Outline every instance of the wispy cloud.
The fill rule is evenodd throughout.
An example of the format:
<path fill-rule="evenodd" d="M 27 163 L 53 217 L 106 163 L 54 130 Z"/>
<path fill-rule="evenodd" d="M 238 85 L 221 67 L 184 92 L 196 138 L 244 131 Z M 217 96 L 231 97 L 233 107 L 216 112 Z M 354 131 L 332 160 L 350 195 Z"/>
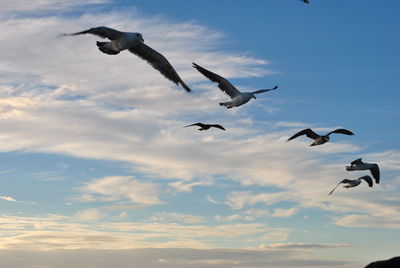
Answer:
<path fill-rule="evenodd" d="M 159 198 L 159 190 L 157 184 L 147 183 L 142 183 L 129 176 L 114 176 L 110 177 L 106 177 L 88 182 L 83 186 L 78 189 L 82 194 L 78 200 L 85 201 L 94 201 L 98 200 L 107 201 L 127 201 L 139 204 L 148 205 L 164 204 Z"/>
<path fill-rule="evenodd" d="M 17 202 L 17 200 L 9 196 L 0 196 L 0 199 L 2 199 L 6 201 L 13 202 Z"/>

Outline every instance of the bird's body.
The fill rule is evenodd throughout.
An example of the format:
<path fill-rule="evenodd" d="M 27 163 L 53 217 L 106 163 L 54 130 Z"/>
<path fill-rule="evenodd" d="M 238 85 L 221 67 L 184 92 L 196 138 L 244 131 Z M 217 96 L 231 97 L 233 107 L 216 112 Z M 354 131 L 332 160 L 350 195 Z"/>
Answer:
<path fill-rule="evenodd" d="M 380 180 L 380 170 L 378 165 L 374 163 L 364 163 L 361 158 L 360 158 L 353 161 L 350 166 L 346 166 L 346 170 L 348 171 L 361 170 L 370 170 L 371 173 L 377 184 L 379 184 Z"/>
<path fill-rule="evenodd" d="M 258 94 L 277 89 L 278 85 L 270 89 L 264 89 L 251 92 L 241 92 L 236 88 L 226 79 L 200 66 L 193 62 L 193 67 L 201 73 L 210 80 L 217 83 L 219 88 L 228 95 L 231 97 L 231 101 L 219 103 L 219 104 L 228 108 L 238 107 L 246 103 L 252 99 L 252 98 L 256 99 L 255 94 Z"/>
<path fill-rule="evenodd" d="M 210 129 L 212 127 L 218 128 L 222 130 L 224 130 L 226 129 L 222 126 L 218 124 L 207 124 L 199 123 L 195 123 L 190 125 L 184 126 L 187 127 L 194 126 L 198 126 L 201 128 L 197 129 L 201 131 Z"/>
<path fill-rule="evenodd" d="M 128 50 L 132 53 L 138 56 L 149 63 L 152 67 L 156 69 L 168 79 L 178 85 L 179 84 L 189 92 L 192 90 L 186 85 L 166 58 L 158 52 L 145 44 L 142 34 L 133 32 L 123 32 L 107 27 L 101 26 L 79 32 L 67 34 L 61 34 L 64 36 L 72 36 L 84 34 L 92 34 L 100 37 L 109 39 L 109 42 L 103 42 L 97 41 L 96 45 L 98 46 L 99 50 L 108 55 L 116 55 L 124 50 Z"/>
<path fill-rule="evenodd" d="M 358 186 L 360 183 L 361 185 L 361 180 L 365 180 L 368 183 L 369 187 L 373 187 L 373 182 L 371 177 L 367 175 L 356 179 L 351 180 L 347 179 L 344 179 L 340 182 L 333 188 L 329 194 L 330 196 L 336 188 L 341 184 L 346 184 L 342 187 L 346 188 L 350 188 Z"/>
<path fill-rule="evenodd" d="M 330 134 L 335 133 L 343 134 L 348 135 L 353 135 L 355 134 L 346 129 L 337 129 L 328 133 L 325 135 L 319 135 L 309 128 L 300 131 L 289 138 L 287 141 L 289 141 L 298 137 L 302 135 L 305 135 L 310 138 L 314 140 L 315 141 L 311 144 L 309 145 L 312 146 L 321 145 L 328 142 L 330 138 Z"/>

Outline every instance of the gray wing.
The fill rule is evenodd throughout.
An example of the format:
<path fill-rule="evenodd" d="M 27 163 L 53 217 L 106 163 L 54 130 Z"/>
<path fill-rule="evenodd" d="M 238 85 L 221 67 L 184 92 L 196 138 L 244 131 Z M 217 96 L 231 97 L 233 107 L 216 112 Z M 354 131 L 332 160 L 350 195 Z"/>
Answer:
<path fill-rule="evenodd" d="M 222 126 L 218 124 L 213 124 L 209 125 L 212 127 L 218 128 L 222 130 L 224 130 L 226 129 Z"/>
<path fill-rule="evenodd" d="M 211 81 L 218 83 L 218 87 L 232 98 L 237 97 L 235 96 L 241 95 L 241 92 L 234 87 L 229 81 L 222 77 L 210 71 L 209 71 L 193 62 L 193 67 L 196 69 Z"/>
<path fill-rule="evenodd" d="M 348 135 L 354 135 L 354 133 L 346 129 L 337 129 L 335 130 L 330 132 L 326 135 L 328 136 L 333 133 L 336 133 Z"/>
<path fill-rule="evenodd" d="M 251 93 L 255 94 L 258 94 L 273 90 L 277 89 L 279 87 L 277 86 L 274 87 L 270 89 L 266 89 L 258 90 Z"/>
<path fill-rule="evenodd" d="M 136 46 L 129 48 L 130 52 L 138 56 L 149 63 L 152 67 L 156 69 L 168 79 L 178 85 L 179 83 L 186 91 L 190 92 L 191 90 L 183 81 L 179 76 L 173 67 L 165 57 L 160 53 L 145 44 L 141 42 L 136 45 Z"/>
<path fill-rule="evenodd" d="M 372 178 L 368 175 L 361 177 L 358 179 L 362 179 L 364 180 L 368 183 L 369 187 L 373 187 L 373 182 Z"/>
<path fill-rule="evenodd" d="M 321 136 L 317 134 L 309 128 L 307 129 L 302 130 L 295 134 L 286 141 L 289 141 L 302 135 L 306 135 L 308 137 L 312 139 L 316 139 Z"/>
<path fill-rule="evenodd" d="M 105 27 L 106 26 L 102 26 L 100 27 L 90 28 L 90 29 L 79 32 L 66 34 L 62 34 L 62 36 L 71 36 L 83 34 L 92 34 L 98 36 L 102 38 L 107 38 L 111 40 L 115 40 L 120 38 L 123 36 L 123 32 L 118 31 L 111 28 Z"/>
<path fill-rule="evenodd" d="M 342 183 L 349 183 L 349 180 L 347 179 L 345 179 L 343 180 L 337 184 L 336 185 L 332 190 L 332 192 L 331 190 L 329 194 L 330 196 L 333 192 L 333 190 L 334 192 L 336 188 Z"/>
<path fill-rule="evenodd" d="M 380 180 L 380 170 L 378 165 L 377 164 L 373 164 L 373 165 L 374 166 L 369 169 L 371 173 L 374 178 L 376 183 L 379 184 Z"/>

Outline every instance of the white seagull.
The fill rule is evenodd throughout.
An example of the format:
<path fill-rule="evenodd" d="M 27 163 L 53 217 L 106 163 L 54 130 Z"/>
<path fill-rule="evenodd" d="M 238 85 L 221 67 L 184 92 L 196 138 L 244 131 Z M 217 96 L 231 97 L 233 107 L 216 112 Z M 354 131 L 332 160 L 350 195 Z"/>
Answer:
<path fill-rule="evenodd" d="M 378 165 L 374 163 L 364 163 L 362 160 L 362 158 L 360 158 L 353 161 L 352 161 L 350 166 L 346 166 L 346 170 L 348 171 L 361 170 L 370 170 L 371 173 L 377 184 L 379 184 L 380 180 L 380 170 Z"/>
<path fill-rule="evenodd" d="M 196 123 L 189 125 L 183 127 L 198 126 L 201 128 L 197 129 L 201 131 L 210 129 L 212 127 L 218 128 L 222 130 L 224 130 L 226 129 L 222 126 L 218 124 L 209 124 L 200 123 Z"/>
<path fill-rule="evenodd" d="M 367 175 L 365 176 L 363 176 L 357 179 L 350 180 L 348 179 L 344 179 L 340 182 L 333 188 L 329 194 L 330 196 L 336 188 L 342 183 L 347 184 L 342 187 L 346 188 L 349 188 L 359 186 L 357 185 L 361 184 L 361 180 L 365 180 L 368 183 L 369 187 L 373 187 L 373 182 L 371 177 Z"/>
<path fill-rule="evenodd" d="M 329 135 L 333 133 L 336 133 L 348 135 L 354 135 L 354 133 L 346 129 L 337 129 L 328 133 L 325 135 L 319 135 L 313 131 L 309 128 L 300 131 L 292 136 L 286 141 L 289 141 L 293 139 L 302 135 L 305 135 L 310 138 L 314 140 L 314 142 L 309 146 L 314 146 L 323 144 L 329 141 Z"/>
<path fill-rule="evenodd" d="M 115 55 L 126 49 L 127 49 L 132 53 L 138 56 L 149 63 L 152 67 L 156 69 L 168 79 L 178 85 L 180 84 L 186 91 L 190 92 L 191 90 L 183 81 L 169 62 L 163 55 L 145 44 L 141 33 L 123 32 L 104 26 L 100 26 L 79 32 L 66 34 L 61 34 L 61 36 L 72 36 L 84 34 L 92 34 L 104 38 L 108 38 L 112 42 L 101 42 L 97 41 L 97 45 L 100 51 L 109 55 Z"/>
<path fill-rule="evenodd" d="M 241 92 L 232 85 L 229 81 L 222 77 L 200 66 L 193 62 L 193 67 L 196 69 L 211 81 L 218 83 L 218 87 L 224 92 L 231 97 L 232 101 L 222 103 L 218 103 L 222 106 L 226 106 L 228 109 L 231 108 L 240 106 L 248 102 L 252 98 L 256 99 L 255 94 L 258 94 L 277 89 L 278 85 L 270 89 L 264 89 L 251 92 Z"/>

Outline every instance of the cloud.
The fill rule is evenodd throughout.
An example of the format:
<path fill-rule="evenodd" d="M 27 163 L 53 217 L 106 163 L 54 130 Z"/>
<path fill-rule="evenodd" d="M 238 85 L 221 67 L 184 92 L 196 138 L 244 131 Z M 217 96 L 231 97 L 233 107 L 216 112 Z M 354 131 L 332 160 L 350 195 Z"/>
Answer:
<path fill-rule="evenodd" d="M 337 217 L 333 217 L 334 223 L 340 226 L 348 227 L 369 228 L 374 228 L 393 229 L 395 230 L 400 229 L 400 216 L 392 215 L 381 216 L 371 215 L 350 214 L 350 215 L 339 216 Z"/>
<path fill-rule="evenodd" d="M 17 202 L 17 200 L 11 197 L 7 196 L 0 196 L 0 199 L 2 199 L 6 201 L 13 202 Z"/>
<path fill-rule="evenodd" d="M 142 183 L 136 180 L 131 176 L 112 176 L 110 177 L 105 177 L 88 182 L 78 190 L 83 194 L 79 199 L 83 201 L 94 201 L 98 200 L 107 201 L 128 201 L 139 204 L 148 205 L 156 205 L 165 203 L 159 199 L 159 190 L 157 185 L 150 183 Z"/>
<path fill-rule="evenodd" d="M 264 250 L 228 249 L 202 249 L 180 248 L 162 249 L 149 248 L 145 249 L 125 250 L 61 250 L 45 252 L 35 251 L 24 251 L 18 250 L 0 251 L 0 256 L 2 263 L 5 267 L 46 267 L 57 259 L 57 268 L 78 267 L 96 267 L 100 268 L 104 267 L 137 268 L 143 267 L 154 268 L 183 268 L 187 267 L 198 268 L 214 268 L 225 267 L 223 268 L 246 267 L 258 268 L 265 267 L 291 267 L 295 268 L 308 267 L 333 268 L 338 267 L 342 268 L 361 267 L 361 263 L 342 261 L 335 261 L 328 259 L 317 259 L 298 252 L 277 249 L 272 251 Z M 25 256 L 21 259 L 19 256 Z"/>
<path fill-rule="evenodd" d="M 206 222 L 204 218 L 200 216 L 191 215 L 176 213 L 158 212 L 160 213 L 156 213 L 152 216 L 150 218 L 151 221 L 162 222 L 169 222 L 186 223 L 190 224 Z"/>
<path fill-rule="evenodd" d="M 126 249 L 152 247 L 164 248 L 175 247 L 205 248 L 224 247 L 233 247 L 240 241 L 249 246 L 255 247 L 259 244 L 276 240 L 267 240 L 266 237 L 281 237 L 286 233 L 290 233 L 291 229 L 274 228 L 261 223 L 248 223 L 218 224 L 208 225 L 203 218 L 193 215 L 174 213 L 157 213 L 143 222 L 138 222 L 115 218 L 111 221 L 99 220 L 104 214 L 95 209 L 87 209 L 70 216 L 51 214 L 39 215 L 32 217 L 5 215 L 0 216 L 1 229 L 0 234 L 3 238 L 0 242 L 0 249 L 46 250 L 87 248 L 96 249 Z"/>
<path fill-rule="evenodd" d="M 90 208 L 82 211 L 77 212 L 74 216 L 75 217 L 80 221 L 95 221 L 101 219 L 105 216 L 105 214 L 100 212 L 99 210 L 94 208 Z"/>
<path fill-rule="evenodd" d="M 57 10 L 64 11 L 78 7 L 96 4 L 103 4 L 110 3 L 110 0 L 89 0 L 84 2 L 76 0 L 71 0 L 67 1 L 63 0 L 41 0 L 35 1 L 21 0 L 17 1 L 7 0 L 2 0 L 2 13 L 21 12 L 35 12 L 35 14 L 46 11 L 55 11 Z"/>
<path fill-rule="evenodd" d="M 348 244 L 325 244 L 305 243 L 278 243 L 276 244 L 260 245 L 260 248 L 265 249 L 323 249 L 336 248 L 347 247 L 351 247 L 354 245 Z"/>

